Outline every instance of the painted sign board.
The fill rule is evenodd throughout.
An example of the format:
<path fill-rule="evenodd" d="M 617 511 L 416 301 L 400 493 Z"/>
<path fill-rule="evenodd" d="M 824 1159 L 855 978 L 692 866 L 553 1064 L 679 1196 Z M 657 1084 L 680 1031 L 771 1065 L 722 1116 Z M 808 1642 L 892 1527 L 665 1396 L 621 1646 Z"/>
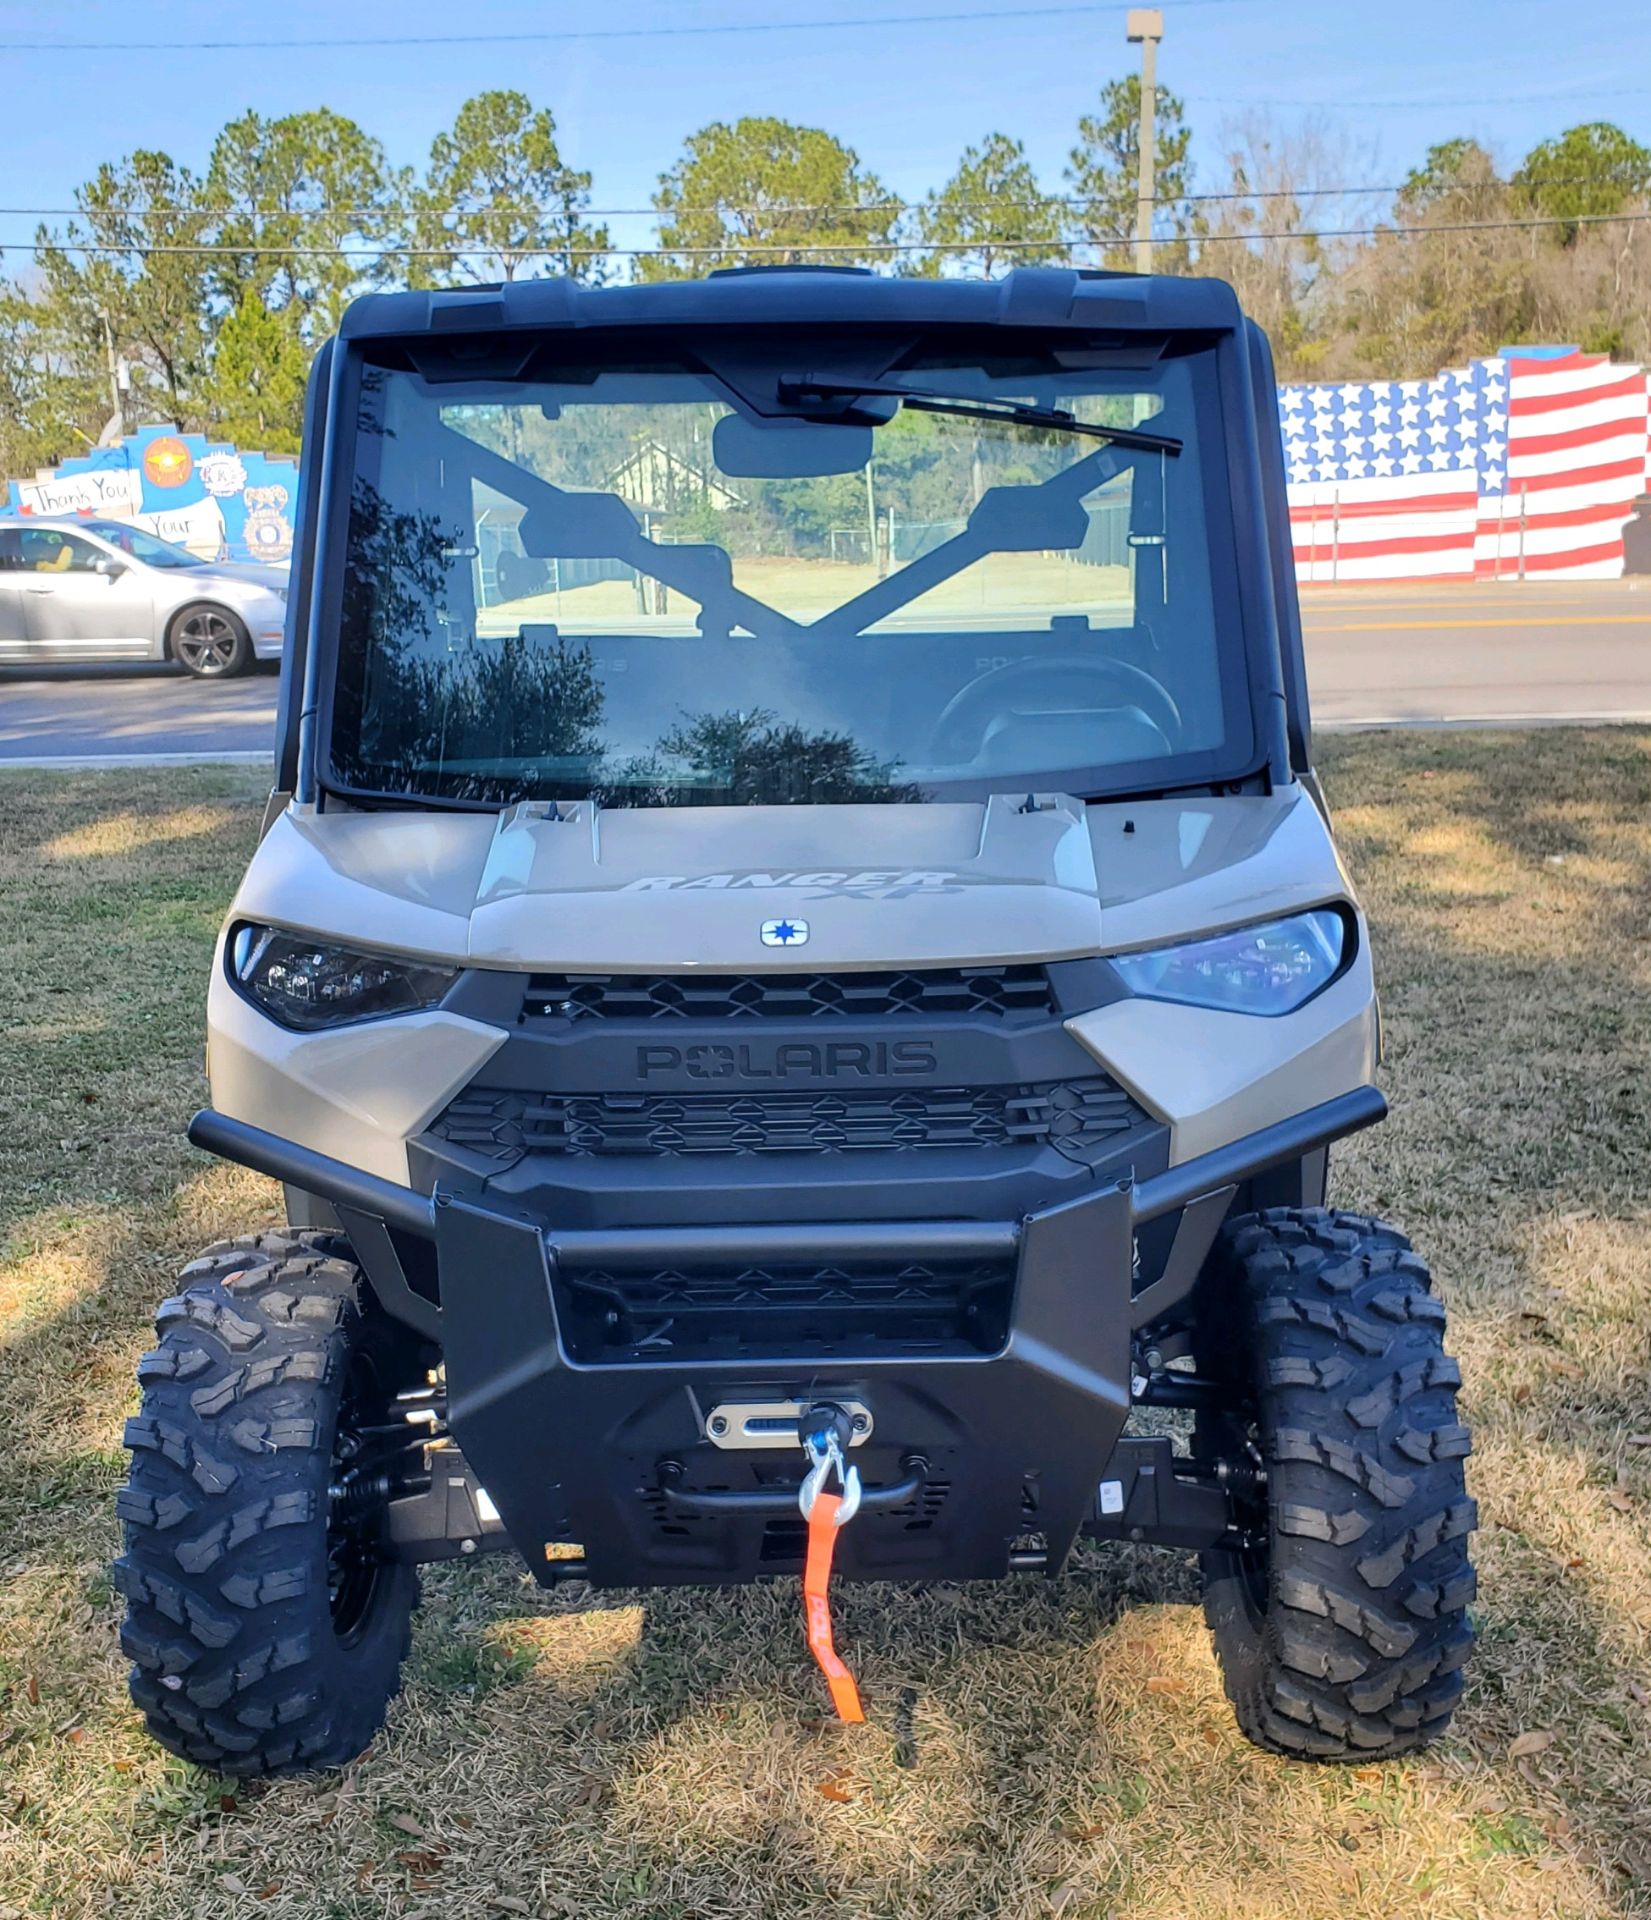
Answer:
<path fill-rule="evenodd" d="M 256 560 L 283 565 L 291 557 L 298 471 L 296 457 L 245 451 L 204 435 L 181 432 L 171 424 L 146 427 L 112 446 L 93 449 L 31 479 L 0 484 L 0 510 L 19 514 L 99 516 L 131 521 L 208 559 Z"/>

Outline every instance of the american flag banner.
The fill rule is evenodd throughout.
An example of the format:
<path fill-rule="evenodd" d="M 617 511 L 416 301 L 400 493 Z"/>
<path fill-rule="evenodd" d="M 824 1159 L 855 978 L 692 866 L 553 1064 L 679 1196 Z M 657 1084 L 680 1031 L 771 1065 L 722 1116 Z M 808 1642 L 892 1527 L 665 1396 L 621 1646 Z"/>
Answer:
<path fill-rule="evenodd" d="M 1623 530 L 1651 476 L 1648 379 L 1643 369 L 1565 348 L 1516 348 L 1419 381 L 1286 385 L 1280 398 L 1297 579 L 1305 582 L 1496 577 L 1617 577 L 1623 570 Z"/>

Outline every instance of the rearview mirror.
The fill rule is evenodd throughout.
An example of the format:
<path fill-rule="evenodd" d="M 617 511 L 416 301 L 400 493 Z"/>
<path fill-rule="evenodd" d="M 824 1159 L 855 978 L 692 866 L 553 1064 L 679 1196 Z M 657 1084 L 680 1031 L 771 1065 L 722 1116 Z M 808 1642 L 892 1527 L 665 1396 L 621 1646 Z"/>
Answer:
<path fill-rule="evenodd" d="M 127 570 L 125 564 L 108 554 L 100 554 L 94 562 L 94 572 L 112 581 L 120 576 Z"/>
<path fill-rule="evenodd" d="M 812 421 L 758 421 L 730 413 L 717 420 L 712 437 L 713 458 L 721 473 L 732 478 L 799 478 L 832 476 L 857 472 L 866 466 L 873 454 L 873 430 L 868 426 Z"/>

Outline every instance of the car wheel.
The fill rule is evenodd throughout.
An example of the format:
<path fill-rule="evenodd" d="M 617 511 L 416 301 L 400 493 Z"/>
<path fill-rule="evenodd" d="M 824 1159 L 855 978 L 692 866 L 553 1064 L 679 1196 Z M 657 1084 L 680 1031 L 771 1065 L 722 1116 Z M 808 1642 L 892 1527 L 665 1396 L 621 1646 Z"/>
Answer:
<path fill-rule="evenodd" d="M 223 607 L 202 605 L 185 609 L 174 622 L 169 635 L 169 652 L 191 674 L 200 678 L 230 677 L 248 669 L 253 659 L 251 638 L 245 625 L 236 614 Z"/>

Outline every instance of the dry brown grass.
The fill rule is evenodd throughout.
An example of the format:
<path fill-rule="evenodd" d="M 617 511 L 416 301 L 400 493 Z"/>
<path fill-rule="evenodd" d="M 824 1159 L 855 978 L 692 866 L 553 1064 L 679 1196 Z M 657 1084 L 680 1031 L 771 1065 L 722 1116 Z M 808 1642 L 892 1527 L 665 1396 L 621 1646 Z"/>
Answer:
<path fill-rule="evenodd" d="M 270 1217 L 272 1189 L 189 1153 L 178 1129 L 199 1094 L 200 981 L 215 922 L 254 835 L 257 797 L 245 777 L 219 772 L 0 778 L 0 1349 L 0 1913 L 161 1916 L 610 1915 L 791 1920 L 798 1914 L 1155 1920 L 1651 1915 L 1651 1449 L 1629 1441 L 1651 1429 L 1651 1220 L 1645 1171 L 1651 1139 L 1651 735 L 1555 733 L 1343 740 L 1324 756 L 1344 844 L 1375 915 L 1395 1118 L 1338 1160 L 1337 1193 L 1406 1221 L 1444 1278 L 1480 1441 L 1471 1480 L 1483 1508 L 1481 1645 L 1457 1733 L 1422 1764 L 1338 1771 L 1280 1764 L 1236 1738 L 1178 1556 L 1096 1551 L 1055 1585 L 845 1593 L 840 1631 L 864 1682 L 873 1722 L 858 1731 L 823 1723 L 788 1589 L 587 1598 L 542 1595 L 506 1562 L 431 1574 L 407 1686 L 376 1749 L 345 1778 L 233 1791 L 149 1746 L 126 1699 L 107 1566 L 132 1366 L 173 1268 L 202 1239 Z M 1544 1751 L 1512 1759 L 1516 1734 L 1552 1733 Z"/>

